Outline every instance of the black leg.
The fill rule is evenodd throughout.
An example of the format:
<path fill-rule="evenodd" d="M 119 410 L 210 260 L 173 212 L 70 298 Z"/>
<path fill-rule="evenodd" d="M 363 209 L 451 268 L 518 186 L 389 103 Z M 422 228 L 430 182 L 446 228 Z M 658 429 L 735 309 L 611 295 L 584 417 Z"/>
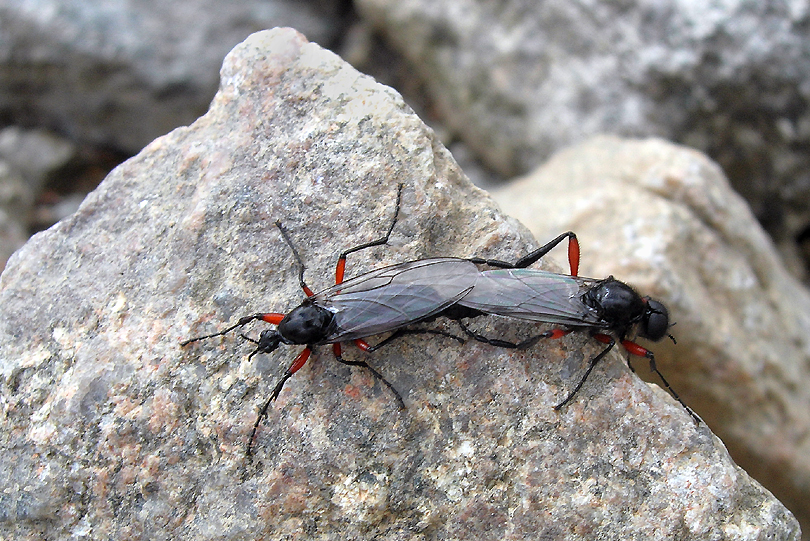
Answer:
<path fill-rule="evenodd" d="M 180 342 L 181 347 L 193 342 L 199 341 L 218 336 L 222 336 L 230 332 L 239 327 L 243 326 L 252 321 L 262 319 L 269 314 L 261 313 L 258 313 L 240 318 L 238 322 L 222 331 L 189 339 Z"/>
<path fill-rule="evenodd" d="M 278 397 L 286 381 L 294 374 L 288 370 L 282 377 L 282 378 L 277 384 L 271 395 L 261 408 L 252 429 L 248 444 L 247 453 L 248 458 L 251 458 L 253 453 L 253 445 L 258 427 L 263 419 L 266 417 L 269 407 Z"/>
<path fill-rule="evenodd" d="M 406 409 L 403 399 L 397 390 L 376 370 L 364 361 L 352 361 L 344 360 L 340 354 L 336 352 L 335 356 L 338 361 L 346 365 L 363 367 L 369 370 L 372 374 L 372 375 L 389 388 L 391 392 L 395 395 L 401 409 Z"/>
<path fill-rule="evenodd" d="M 383 245 L 387 243 L 397 221 L 401 203 L 401 196 L 403 188 L 403 184 L 398 184 L 394 216 L 392 221 L 386 234 L 378 239 L 353 247 L 341 253 L 339 259 L 344 261 L 349 254 L 371 247 Z"/>
<path fill-rule="evenodd" d="M 403 184 L 399 184 L 397 191 L 395 210 L 393 219 L 386 234 L 378 239 L 354 247 L 347 250 L 340 254 L 336 265 L 335 276 L 335 285 L 339 284 L 343 282 L 345 272 L 346 260 L 348 254 L 371 247 L 387 244 L 391 233 L 398 219 L 398 215 L 400 210 L 401 196 Z"/>
<path fill-rule="evenodd" d="M 443 336 L 454 339 L 462 343 L 465 341 L 454 335 L 443 331 L 431 329 L 399 329 L 380 342 L 372 346 L 366 344 L 361 340 L 358 341 L 364 351 L 370 353 L 375 351 L 397 339 L 407 335 L 424 334 L 431 334 Z M 397 399 L 402 409 L 405 409 L 404 401 L 398 391 L 377 371 L 364 361 L 350 361 L 343 359 L 340 350 L 339 344 L 335 344 L 334 352 L 337 360 L 342 363 L 347 365 L 364 367 L 370 370 L 373 375 L 390 389 Z"/>
<path fill-rule="evenodd" d="M 567 238 L 570 243 L 576 243 L 577 236 L 573 232 L 569 231 L 562 234 L 545 245 L 517 261 L 514 266 L 516 268 L 525 268 L 539 260 L 542 257 Z"/>
<path fill-rule="evenodd" d="M 254 424 L 248 444 L 247 453 L 249 459 L 252 455 L 253 442 L 259 425 L 266 415 L 271 403 L 277 399 L 284 385 L 288 379 L 304 365 L 311 355 L 314 346 L 307 346 L 298 355 L 277 384 L 268 400 L 264 404 L 260 411 Z M 253 339 L 247 339 L 253 342 Z"/>
<path fill-rule="evenodd" d="M 477 341 L 497 347 L 512 349 L 527 349 L 532 346 L 541 339 L 554 337 L 556 334 L 554 330 L 544 332 L 540 334 L 529 338 L 517 343 L 486 337 L 472 330 L 468 327 L 459 319 L 458 324 L 467 335 Z"/>
<path fill-rule="evenodd" d="M 607 354 L 615 345 L 615 340 L 610 336 L 610 341 L 605 349 L 591 360 L 585 373 L 578 383 L 565 399 L 553 408 L 558 411 L 564 406 L 571 401 L 576 394 L 581 388 L 591 373 L 596 364 L 607 355 Z"/>
<path fill-rule="evenodd" d="M 387 243 L 397 221 L 400 208 L 401 196 L 403 184 L 399 184 L 398 186 L 394 217 L 388 230 L 384 236 L 373 241 L 356 246 L 347 250 L 340 254 L 336 269 L 336 284 L 342 283 L 345 268 L 345 264 L 347 255 L 369 247 L 382 245 Z M 299 282 L 303 290 L 307 296 L 312 296 L 314 292 L 305 284 L 304 277 L 305 266 L 287 231 L 283 226 L 279 220 L 274 223 L 280 231 L 285 241 L 291 249 L 297 262 L 299 269 Z"/>
<path fill-rule="evenodd" d="M 292 251 L 299 267 L 299 282 L 302 289 L 308 297 L 313 295 L 313 293 L 309 287 L 305 284 L 304 277 L 305 265 L 290 237 L 289 234 L 283 226 L 280 220 L 276 220 L 275 224 L 280 231 L 281 235 Z"/>
<path fill-rule="evenodd" d="M 700 419 L 690 407 L 688 407 L 678 394 L 670 385 L 664 376 L 657 368 L 653 353 L 648 350 L 645 356 L 649 361 L 651 371 L 658 375 L 665 387 L 674 399 L 679 402 L 682 406 L 692 418 L 696 425 L 700 425 Z M 632 369 L 628 357 L 628 365 Z"/>
<path fill-rule="evenodd" d="M 447 337 L 456 340 L 461 344 L 465 343 L 463 339 L 450 333 L 439 330 L 431 329 L 422 329 L 404 328 L 395 331 L 385 339 L 378 343 L 365 349 L 366 352 L 374 352 L 395 340 L 407 335 L 430 334 Z"/>
<path fill-rule="evenodd" d="M 525 268 L 536 262 L 564 240 L 569 238 L 569 243 L 573 243 L 573 248 L 569 248 L 569 252 L 573 251 L 577 252 L 574 257 L 569 253 L 569 260 L 576 259 L 576 265 L 571 260 L 572 274 L 576 275 L 574 268 L 578 263 L 579 254 L 578 253 L 578 245 L 576 235 L 570 231 L 560 235 L 545 245 L 525 256 L 513 264 L 499 260 L 478 258 L 469 258 L 474 263 L 487 265 L 500 268 Z"/>

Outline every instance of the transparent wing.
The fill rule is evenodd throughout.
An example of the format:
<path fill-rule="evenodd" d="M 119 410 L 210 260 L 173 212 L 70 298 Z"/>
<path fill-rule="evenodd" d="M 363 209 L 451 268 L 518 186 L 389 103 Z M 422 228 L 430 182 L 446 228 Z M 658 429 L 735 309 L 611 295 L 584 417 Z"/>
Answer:
<path fill-rule="evenodd" d="M 500 269 L 480 272 L 473 290 L 458 301 L 459 305 L 475 309 L 485 313 L 547 323 L 574 326 L 604 326 L 604 322 L 593 309 L 584 304 L 581 299 L 582 294 L 595 284 L 598 280 L 568 276 L 535 269 Z"/>
<path fill-rule="evenodd" d="M 433 316 L 459 300 L 471 291 L 480 273 L 474 264 L 466 260 L 454 258 L 435 258 L 408 262 L 380 269 L 361 275 L 329 288 L 312 297 L 313 302 L 335 313 L 336 330 L 322 342 L 325 343 L 351 340 L 394 330 L 404 326 Z"/>

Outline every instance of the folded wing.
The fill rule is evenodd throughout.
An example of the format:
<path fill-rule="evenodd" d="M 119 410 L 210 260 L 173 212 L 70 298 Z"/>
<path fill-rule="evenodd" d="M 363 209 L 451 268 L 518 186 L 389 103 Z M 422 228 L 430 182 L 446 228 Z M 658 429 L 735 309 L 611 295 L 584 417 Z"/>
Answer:
<path fill-rule="evenodd" d="M 474 264 L 467 260 L 454 258 L 435 258 L 408 262 L 379 269 L 356 277 L 334 286 L 312 297 L 313 302 L 335 313 L 336 330 L 324 342 L 346 341 L 391 331 L 435 315 L 459 301 L 473 289 L 480 272 Z"/>
<path fill-rule="evenodd" d="M 581 298 L 582 294 L 595 284 L 596 280 L 563 275 L 535 269 L 499 269 L 480 272 L 472 291 L 459 300 L 458 304 L 489 314 L 498 315 L 533 321 L 570 326 L 603 326 L 604 322 L 598 315 L 594 309 L 584 304 Z"/>

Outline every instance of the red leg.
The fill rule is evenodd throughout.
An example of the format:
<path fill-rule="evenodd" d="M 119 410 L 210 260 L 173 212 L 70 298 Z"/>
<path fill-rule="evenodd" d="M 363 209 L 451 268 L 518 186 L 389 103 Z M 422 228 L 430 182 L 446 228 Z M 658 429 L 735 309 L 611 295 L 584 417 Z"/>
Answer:
<path fill-rule="evenodd" d="M 547 331 L 547 337 L 551 339 L 558 339 L 563 337 L 572 332 L 571 330 L 555 329 L 551 329 L 553 330 Z"/>
<path fill-rule="evenodd" d="M 346 256 L 342 254 L 338 261 L 336 268 L 336 274 L 335 272 L 336 279 L 335 284 L 340 284 L 343 282 L 344 278 L 346 262 Z"/>
<path fill-rule="evenodd" d="M 568 254 L 570 270 L 572 276 L 577 276 L 580 259 L 580 250 L 578 241 L 576 235 L 570 231 L 560 235 L 540 248 L 522 258 L 512 265 L 500 261 L 472 259 L 476 263 L 480 262 L 503 268 L 526 268 L 536 262 L 564 240 L 568 238 Z"/>
<path fill-rule="evenodd" d="M 310 356 L 312 350 L 307 346 L 296 358 L 290 366 L 287 372 L 291 375 L 298 371 L 306 362 Z"/>
<path fill-rule="evenodd" d="M 573 236 L 569 237 L 568 254 L 570 270 L 571 276 L 578 276 L 578 270 L 580 259 L 580 249 L 577 237 Z"/>
<path fill-rule="evenodd" d="M 261 319 L 266 322 L 277 325 L 281 322 L 286 315 L 279 313 L 266 313 L 261 315 Z"/>

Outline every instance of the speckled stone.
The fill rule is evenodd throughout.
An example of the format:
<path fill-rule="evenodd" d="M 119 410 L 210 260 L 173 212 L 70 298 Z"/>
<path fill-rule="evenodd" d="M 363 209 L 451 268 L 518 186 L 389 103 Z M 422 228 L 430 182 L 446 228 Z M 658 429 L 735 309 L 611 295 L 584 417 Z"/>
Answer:
<path fill-rule="evenodd" d="M 3 423 L 0 432 L 0 535 L 16 539 L 562 539 L 799 539 L 798 524 L 784 507 L 731 461 L 721 442 L 703 425 L 697 426 L 665 392 L 636 378 L 617 355 L 607 357 L 571 404 L 558 413 L 553 409 L 600 347 L 586 336 L 574 335 L 516 352 L 434 336 L 409 336 L 369 356 L 347 345 L 345 357 L 369 360 L 402 395 L 408 408 L 400 411 L 389 390 L 365 370 L 338 364 L 324 347 L 288 383 L 257 433 L 254 459 L 246 459 L 246 444 L 260 406 L 299 348 L 284 346 L 272 354 L 247 358 L 252 345 L 233 335 L 179 347 L 184 338 L 221 329 L 239 316 L 259 311 L 287 311 L 302 300 L 294 259 L 272 222 L 282 218 L 308 267 L 305 279 L 316 289 L 330 285 L 339 251 L 379 236 L 390 219 L 397 183 L 404 183 L 402 214 L 389 245 L 350 255 L 349 275 L 386 264 L 434 255 L 477 255 L 511 260 L 537 245 L 522 226 L 504 216 L 484 193 L 472 187 L 433 135 L 392 90 L 381 86 L 290 29 L 255 33 L 226 57 L 220 90 L 206 116 L 157 140 L 113 172 L 72 217 L 38 235 L 12 257 L 0 281 L 0 365 Z M 476 327 L 493 334 L 521 336 L 535 328 L 505 320 L 475 322 Z M 430 325 L 457 332 L 453 323 L 438 320 Z M 251 325 L 244 333 L 255 337 L 262 325 Z"/>
<path fill-rule="evenodd" d="M 663 342 L 656 348 L 659 363 L 672 383 L 725 442 L 735 459 L 783 501 L 806 527 L 810 524 L 810 387 L 810 293 L 788 273 L 771 242 L 741 197 L 732 190 L 719 166 L 701 153 L 660 139 L 631 140 L 613 137 L 599 137 L 556 154 L 546 165 L 493 195 L 505 210 L 523 222 L 540 238 L 571 228 L 578 232 L 583 252 L 581 271 L 586 277 L 615 273 L 653 296 L 667 299 L 678 344 Z"/>

